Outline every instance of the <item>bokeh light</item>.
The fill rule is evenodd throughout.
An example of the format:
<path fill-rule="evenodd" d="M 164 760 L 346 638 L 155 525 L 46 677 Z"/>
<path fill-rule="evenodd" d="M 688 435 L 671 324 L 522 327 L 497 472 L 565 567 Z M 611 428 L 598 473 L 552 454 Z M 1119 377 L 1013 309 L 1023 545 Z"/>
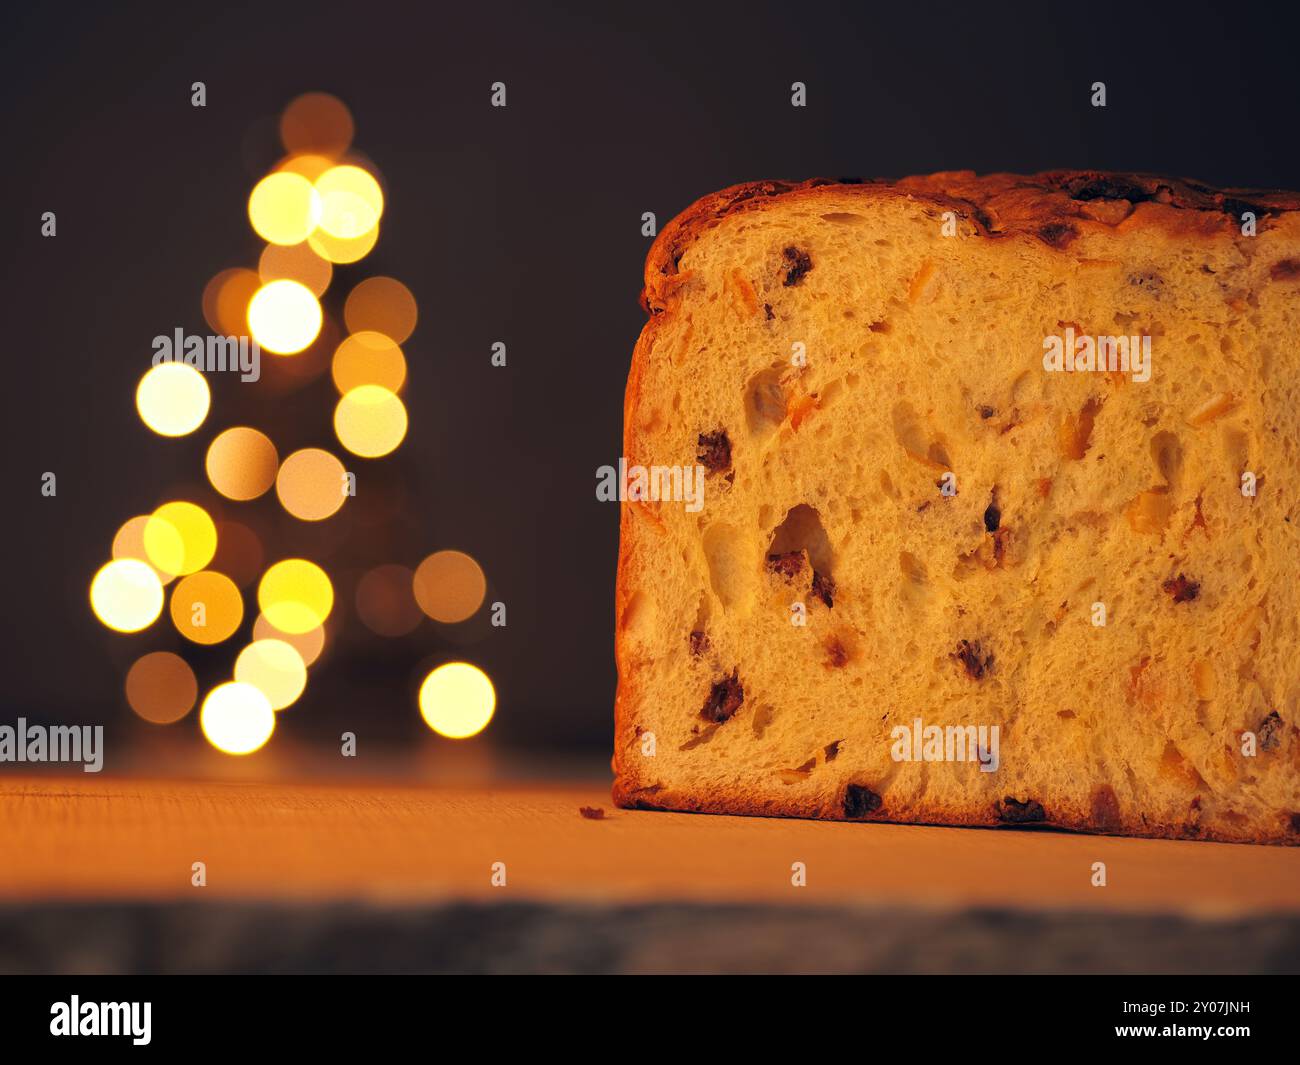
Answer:
<path fill-rule="evenodd" d="M 306 667 L 300 654 L 290 643 L 279 639 L 259 639 L 244 648 L 237 658 L 234 670 L 235 680 L 257 687 L 266 696 L 273 710 L 281 710 L 292 704 L 304 691 L 307 679 Z"/>
<path fill-rule="evenodd" d="M 364 385 L 373 384 L 397 394 L 405 382 L 407 372 L 406 361 L 401 348 L 389 337 L 375 331 L 362 331 L 348 336 L 337 348 L 333 356 L 331 372 L 336 387 L 341 395 Z"/>
<path fill-rule="evenodd" d="M 253 337 L 261 347 L 276 354 L 287 355 L 296 354 L 309 346 L 320 332 L 322 321 L 321 306 L 312 291 L 298 281 L 283 279 L 270 282 L 259 289 L 249 303 L 247 315 L 248 325 Z"/>
<path fill-rule="evenodd" d="M 306 241 L 288 246 L 272 244 L 266 245 L 259 259 L 258 275 L 262 283 L 285 279 L 296 281 L 311 291 L 318 299 L 326 292 L 332 279 L 333 267 L 330 261 L 317 254 Z"/>
<path fill-rule="evenodd" d="M 481 732 L 491 720 L 495 709 L 496 698 L 492 683 L 483 671 L 469 663 L 453 662 L 437 667 L 427 675 L 419 690 L 419 704 L 422 717 L 428 726 L 442 736 L 453 739 L 468 738 Z"/>
<path fill-rule="evenodd" d="M 160 571 L 179 575 L 194 573 L 208 565 L 216 551 L 217 539 L 215 523 L 202 507 L 187 501 L 174 501 L 163 504 L 150 515 L 146 523 L 143 535 L 144 548 L 149 562 Z"/>
<path fill-rule="evenodd" d="M 132 665 L 127 675 L 125 686 L 126 699 L 133 710 L 140 718 L 155 724 L 170 724 L 183 718 L 193 707 L 197 699 L 198 685 L 193 671 L 181 657 L 170 652 L 159 651 L 145 654 Z"/>
<path fill-rule="evenodd" d="M 316 662 L 323 650 L 326 638 L 324 625 L 318 625 L 304 633 L 288 633 L 276 628 L 263 614 L 259 614 L 253 626 L 253 636 L 255 640 L 264 640 L 278 639 L 290 644 L 298 653 L 308 668 Z"/>
<path fill-rule="evenodd" d="M 295 245 L 305 241 L 320 221 L 322 210 L 322 200 L 313 183 L 301 175 L 286 171 L 278 171 L 263 178 L 254 188 L 249 196 L 248 213 L 253 229 L 263 239 L 276 245 Z"/>
<path fill-rule="evenodd" d="M 318 565 L 303 559 L 287 559 L 270 566 L 259 583 L 258 600 L 262 612 L 273 626 L 283 632 L 291 634 L 306 633 L 323 624 L 332 610 L 334 597 L 333 588 L 328 576 Z"/>
<path fill-rule="evenodd" d="M 200 713 L 200 724 L 206 739 L 218 750 L 231 755 L 246 755 L 259 749 L 270 739 L 275 727 L 275 714 L 265 694 L 251 684 L 235 681 L 220 685 L 212 690 L 204 700 Z"/>
<path fill-rule="evenodd" d="M 386 564 L 374 568 L 365 573 L 357 584 L 355 600 L 358 615 L 366 626 L 378 635 L 388 637 L 399 637 L 412 631 L 424 617 L 414 598 L 412 589 L 413 575 L 408 568 L 395 564 Z"/>
<path fill-rule="evenodd" d="M 374 177 L 365 170 L 355 165 L 346 164 L 330 168 L 316 180 L 314 187 L 320 199 L 319 228 L 331 237 L 343 240 L 354 240 L 363 236 L 378 226 L 384 205 L 383 193 Z"/>
<path fill-rule="evenodd" d="M 306 153 L 292 153 L 277 164 L 276 170 L 299 174 L 314 183 L 318 178 L 335 165 L 335 159 L 327 155 L 308 152 Z"/>
<path fill-rule="evenodd" d="M 204 318 L 215 333 L 224 336 L 241 336 L 247 333 L 247 311 L 249 303 L 262 284 L 258 274 L 245 268 L 232 268 L 220 272 L 208 282 L 203 294 L 202 303 Z"/>
<path fill-rule="evenodd" d="M 400 444 L 406 434 L 408 423 L 407 412 L 400 398 L 388 389 L 375 385 L 367 384 L 352 389 L 341 397 L 335 409 L 334 426 L 338 439 L 348 451 L 361 457 L 374 458 L 389 454 Z"/>
<path fill-rule="evenodd" d="M 177 362 L 164 362 L 150 368 L 143 376 L 137 388 L 136 404 L 140 417 L 149 428 L 160 435 L 171 437 L 186 435 L 199 427 L 207 415 L 211 400 L 209 387 L 202 374 L 192 366 Z"/>
<path fill-rule="evenodd" d="M 308 242 L 313 251 L 332 263 L 342 265 L 358 261 L 370 252 L 376 243 L 380 232 L 381 227 L 377 226 L 358 237 L 350 239 L 338 238 L 318 229 L 308 238 Z"/>
<path fill-rule="evenodd" d="M 111 554 L 114 559 L 129 558 L 140 560 L 151 566 L 158 576 L 161 583 L 165 585 L 173 579 L 177 574 L 164 571 L 153 565 L 146 551 L 144 541 L 144 533 L 149 521 L 149 515 L 136 515 L 124 523 L 114 537 Z"/>
<path fill-rule="evenodd" d="M 337 157 L 347 150 L 351 143 L 354 132 L 353 119 L 346 105 L 335 96 L 321 92 L 310 92 L 298 96 L 286 107 L 279 124 L 281 138 L 286 150 L 293 152 L 314 153 Z"/>
<path fill-rule="evenodd" d="M 486 578 L 479 564 L 469 555 L 457 550 L 443 550 L 431 554 L 420 563 L 413 577 L 413 595 L 421 610 L 436 621 L 450 623 L 465 621 L 480 608 L 486 593 Z"/>
<path fill-rule="evenodd" d="M 344 322 L 351 332 L 372 331 L 384 334 L 398 344 L 405 342 L 414 331 L 418 317 L 417 305 L 414 297 L 406 286 L 393 278 L 380 276 L 362 281 L 349 292 L 344 309 Z"/>
<path fill-rule="evenodd" d="M 253 428 L 240 426 L 228 429 L 219 434 L 209 446 L 205 460 L 205 466 L 208 477 L 214 488 L 225 497 L 239 501 L 251 500 L 265 493 L 274 482 L 278 463 L 277 451 L 272 441 L 263 433 Z"/>
<path fill-rule="evenodd" d="M 323 449 L 307 448 L 292 453 L 284 461 L 275 480 L 277 495 L 288 514 L 305 521 L 318 521 L 330 517 L 340 509 L 346 497 L 345 488 L 346 471 L 338 458 Z"/>
<path fill-rule="evenodd" d="M 163 586 L 154 570 L 146 563 L 136 559 L 124 558 L 111 561 L 99 569 L 92 580 L 90 591 L 91 606 L 95 614 L 104 625 L 119 632 L 137 632 L 151 625 L 161 613 L 163 602 Z"/>
<path fill-rule="evenodd" d="M 236 632 L 243 618 L 243 604 L 241 595 L 235 583 L 229 577 L 216 571 L 204 570 L 182 578 L 173 589 L 170 604 L 171 618 L 178 632 L 187 639 L 200 644 L 210 645 L 224 641 Z"/>

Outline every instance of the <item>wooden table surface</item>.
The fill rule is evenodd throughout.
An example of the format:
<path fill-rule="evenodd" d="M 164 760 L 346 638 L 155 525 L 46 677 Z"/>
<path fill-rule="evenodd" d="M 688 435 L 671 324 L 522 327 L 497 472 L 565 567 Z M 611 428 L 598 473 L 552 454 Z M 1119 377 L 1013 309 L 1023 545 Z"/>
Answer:
<path fill-rule="evenodd" d="M 0 778 L 0 973 L 633 972 L 1255 973 L 1300 971 L 1300 849 L 1093 837 L 1032 830 L 978 830 L 724 817 L 616 810 L 603 780 L 512 785 L 331 782 L 171 780 L 68 774 Z M 1107 886 L 1091 886 L 1095 862 L 1105 862 Z M 805 867 L 807 887 L 792 885 L 794 862 Z M 195 862 L 204 862 L 206 887 L 193 886 Z M 504 863 L 505 886 L 492 886 L 494 863 Z"/>
<path fill-rule="evenodd" d="M 602 784 L 447 789 L 392 785 L 228 783 L 103 779 L 83 775 L 9 777 L 0 782 L 0 903 L 47 903 L 57 900 L 305 900 L 421 904 L 451 901 L 633 904 L 674 902 L 935 908 L 990 907 L 1024 911 L 1076 910 L 1230 918 L 1300 913 L 1300 849 L 1089 836 L 1052 832 L 834 823 L 617 810 Z M 205 863 L 206 887 L 192 886 L 194 862 Z M 1106 887 L 1092 886 L 1095 862 L 1105 862 Z M 806 887 L 791 884 L 796 861 L 806 868 Z M 494 863 L 504 863 L 505 886 L 492 886 Z M 600 820 L 582 816 L 583 806 L 604 811 Z"/>

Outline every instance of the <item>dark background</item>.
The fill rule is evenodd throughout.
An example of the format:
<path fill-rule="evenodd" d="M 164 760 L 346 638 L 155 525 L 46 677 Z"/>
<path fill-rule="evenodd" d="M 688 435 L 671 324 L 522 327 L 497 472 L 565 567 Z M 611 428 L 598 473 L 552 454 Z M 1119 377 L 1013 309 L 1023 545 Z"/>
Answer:
<path fill-rule="evenodd" d="M 135 720 L 120 693 L 127 665 L 147 649 L 182 649 L 166 619 L 136 637 L 111 634 L 92 618 L 86 592 L 119 524 L 192 484 L 206 505 L 201 458 L 215 431 L 244 420 L 269 431 L 281 450 L 331 444 L 329 375 L 299 395 L 272 399 L 223 381 L 206 424 L 191 437 L 164 441 L 141 425 L 132 398 L 158 332 L 205 332 L 199 295 L 220 268 L 255 265 L 260 244 L 246 222 L 247 192 L 275 160 L 274 118 L 294 96 L 312 89 L 338 94 L 357 120 L 356 145 L 383 174 L 388 199 L 380 243 L 358 268 L 336 271 L 332 295 L 371 273 L 395 275 L 416 293 L 422 318 L 406 349 L 411 433 L 375 478 L 385 505 L 367 510 L 365 491 L 333 521 L 351 535 L 345 547 L 276 512 L 274 496 L 255 505 L 284 555 L 323 551 L 345 609 L 355 575 L 382 561 L 413 565 L 436 548 L 459 547 L 477 557 L 509 615 L 508 627 L 423 625 L 403 641 L 369 637 L 350 613 L 296 708 L 281 716 L 282 735 L 335 743 L 339 724 L 391 741 L 436 742 L 415 713 L 414 689 L 429 666 L 462 655 L 487 669 L 499 691 L 490 743 L 533 751 L 608 751 L 615 681 L 611 628 L 618 508 L 595 501 L 595 468 L 618 459 L 628 358 L 641 325 L 642 211 L 655 211 L 661 225 L 700 195 L 745 179 L 900 175 L 946 169 L 1030 171 L 1066 167 L 1163 171 L 1227 186 L 1297 187 L 1295 27 L 1281 5 L 1209 4 L 1118 5 L 739 4 L 546 6 L 491 4 L 50 5 L 8 12 L 0 53 L 4 100 L 3 233 L 3 604 L 0 716 L 95 722 L 130 740 L 158 730 Z M 191 656 L 209 684 L 228 675 L 237 644 Z M 509 107 L 489 107 L 489 85 L 507 82 Z M 508 343 L 508 368 L 490 367 L 490 344 Z M 57 211 L 58 237 L 40 237 L 40 214 Z M 792 81 L 808 83 L 808 107 L 790 107 Z M 1108 107 L 1089 106 L 1093 81 L 1106 81 Z M 56 499 L 39 495 L 45 470 L 59 475 Z M 207 83 L 207 108 L 191 107 L 190 84 Z M 200 745 L 194 715 L 172 729 Z M 215 508 L 242 519 L 244 504 Z"/>

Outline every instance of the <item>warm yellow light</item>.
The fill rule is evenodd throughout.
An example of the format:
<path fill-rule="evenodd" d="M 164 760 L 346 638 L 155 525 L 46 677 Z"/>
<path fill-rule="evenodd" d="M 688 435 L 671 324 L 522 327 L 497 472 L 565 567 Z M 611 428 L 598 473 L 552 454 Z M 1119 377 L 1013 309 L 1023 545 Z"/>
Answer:
<path fill-rule="evenodd" d="M 202 304 L 205 319 L 214 332 L 222 336 L 240 336 L 246 333 L 248 303 L 261 285 L 258 273 L 244 268 L 233 268 L 222 271 L 209 281 L 203 293 Z"/>
<path fill-rule="evenodd" d="M 420 689 L 419 702 L 422 717 L 430 728 L 447 738 L 462 739 L 475 735 L 484 729 L 492 718 L 495 707 L 495 694 L 491 681 L 483 671 L 468 663 L 452 662 L 438 667 L 428 674 Z"/>
<path fill-rule="evenodd" d="M 355 333 L 366 330 L 382 333 L 400 345 L 413 333 L 418 317 L 418 308 L 414 297 L 406 286 L 393 278 L 380 276 L 367 279 L 355 286 L 349 294 L 344 307 L 344 319 L 348 329 Z"/>
<path fill-rule="evenodd" d="M 350 145 L 354 130 L 353 120 L 347 107 L 337 98 L 324 92 L 310 92 L 295 98 L 286 108 L 280 120 L 280 134 L 286 149 L 292 152 L 316 152 L 334 156 L 342 154 Z"/>
<path fill-rule="evenodd" d="M 158 576 L 148 564 L 138 559 L 116 559 L 102 566 L 91 581 L 90 594 L 92 609 L 101 622 L 109 628 L 122 632 L 134 632 L 142 630 L 154 622 L 161 612 L 163 601 L 163 588 Z"/>
<path fill-rule="evenodd" d="M 275 446 L 266 435 L 251 427 L 234 427 L 224 431 L 213 440 L 206 454 L 205 467 L 210 481 L 215 489 L 228 498 L 241 501 L 256 498 L 268 490 L 275 479 L 278 459 Z"/>
<path fill-rule="evenodd" d="M 322 200 L 312 183 L 301 175 L 286 171 L 278 171 L 263 178 L 254 188 L 248 201 L 248 213 L 253 229 L 265 240 L 276 245 L 294 245 L 305 241 L 320 221 L 322 210 Z"/>
<path fill-rule="evenodd" d="M 378 239 L 380 228 L 378 225 L 361 236 L 353 239 L 345 239 L 334 237 L 318 228 L 309 238 L 308 242 L 313 251 L 335 264 L 348 264 L 358 261 L 371 251 Z"/>
<path fill-rule="evenodd" d="M 238 588 L 230 578 L 218 572 L 206 570 L 182 578 L 173 590 L 170 605 L 171 617 L 178 632 L 191 641 L 207 645 L 219 643 L 235 633 L 243 619 L 243 602 Z"/>
<path fill-rule="evenodd" d="M 332 167 L 316 180 L 315 188 L 320 198 L 319 228 L 332 237 L 344 240 L 355 240 L 377 227 L 384 208 L 383 194 L 376 179 L 362 168 L 350 164 Z"/>
<path fill-rule="evenodd" d="M 341 395 L 355 388 L 369 384 L 377 385 L 395 393 L 400 391 L 405 381 L 407 369 L 405 358 L 400 347 L 387 336 L 375 331 L 363 331 L 349 335 L 334 352 L 331 369 L 333 380 Z"/>
<path fill-rule="evenodd" d="M 196 504 L 185 501 L 174 501 L 162 505 L 149 516 L 143 534 L 143 544 L 149 563 L 165 573 L 183 575 L 196 572 L 208 565 L 216 551 L 217 537 L 215 524 L 205 510 Z"/>
<path fill-rule="evenodd" d="M 298 652 L 305 666 L 310 667 L 319 657 L 325 645 L 325 631 L 323 625 L 318 625 L 304 633 L 287 633 L 274 627 L 263 613 L 258 615 L 253 627 L 253 636 L 255 640 L 270 639 L 278 639 L 290 644 Z"/>
<path fill-rule="evenodd" d="M 235 681 L 220 685 L 212 690 L 204 700 L 200 714 L 201 728 L 208 741 L 221 752 L 234 755 L 245 755 L 258 750 L 270 739 L 275 727 L 275 714 L 265 694 L 251 684 Z"/>
<path fill-rule="evenodd" d="M 332 280 L 333 267 L 329 260 L 316 253 L 306 241 L 290 246 L 267 244 L 259 259 L 258 274 L 262 283 L 283 279 L 294 280 L 304 285 L 318 298 L 324 294 Z"/>
<path fill-rule="evenodd" d="M 450 623 L 464 621 L 475 613 L 482 604 L 486 591 L 486 580 L 482 569 L 472 557 L 460 551 L 445 550 L 434 553 L 423 560 L 415 572 L 412 582 L 414 597 L 421 610 L 436 621 Z"/>
<path fill-rule="evenodd" d="M 306 152 L 290 155 L 279 162 L 276 167 L 276 171 L 285 171 L 295 173 L 303 176 L 313 183 L 322 175 L 335 165 L 335 160 L 328 156 L 312 152 Z"/>
<path fill-rule="evenodd" d="M 338 402 L 334 416 L 334 426 L 337 437 L 346 449 L 356 455 L 368 458 L 380 457 L 391 452 L 400 444 L 406 433 L 408 424 L 407 412 L 400 398 L 388 389 L 375 385 L 362 385 L 347 392 Z"/>
<path fill-rule="evenodd" d="M 308 448 L 294 452 L 285 459 L 276 478 L 276 492 L 286 511 L 303 521 L 318 521 L 330 517 L 340 509 L 346 497 L 347 477 L 342 463 L 332 454 L 322 449 Z"/>
<path fill-rule="evenodd" d="M 278 639 L 259 639 L 242 650 L 235 664 L 234 675 L 236 680 L 250 684 L 262 691 L 274 710 L 280 710 L 292 704 L 302 693 L 306 686 L 307 676 L 306 666 L 297 650 L 288 642 Z"/>
<path fill-rule="evenodd" d="M 322 321 L 321 307 L 312 291 L 299 282 L 281 278 L 262 286 L 252 298 L 248 306 L 248 325 L 253 337 L 262 348 L 277 354 L 288 355 L 300 352 L 308 347 L 320 332 Z"/>
<path fill-rule="evenodd" d="M 144 543 L 144 533 L 149 521 L 149 515 L 140 515 L 130 518 L 120 527 L 114 538 L 111 553 L 114 559 L 131 558 L 143 561 L 154 569 L 161 583 L 165 585 L 173 579 L 177 574 L 161 570 L 150 561 Z M 173 554 L 183 554 L 183 547 L 174 549 Z M 179 534 L 176 539 L 179 543 Z"/>
<path fill-rule="evenodd" d="M 139 717 L 154 724 L 169 724 L 181 719 L 192 709 L 197 698 L 198 686 L 193 672 L 185 661 L 177 655 L 169 652 L 154 652 L 143 655 L 130 667 L 125 683 L 125 690 L 128 703 Z"/>
<path fill-rule="evenodd" d="M 272 565 L 263 576 L 258 589 L 258 601 L 262 612 L 273 626 L 283 632 L 291 634 L 307 633 L 323 624 L 332 609 L 333 601 L 333 587 L 327 575 L 320 567 L 309 561 L 301 559 L 287 559 Z"/>
<path fill-rule="evenodd" d="M 176 362 L 164 362 L 153 367 L 144 374 L 137 388 L 136 405 L 140 416 L 147 426 L 160 435 L 174 437 L 185 435 L 197 429 L 207 415 L 211 400 L 209 387 L 202 374 L 192 366 Z"/>

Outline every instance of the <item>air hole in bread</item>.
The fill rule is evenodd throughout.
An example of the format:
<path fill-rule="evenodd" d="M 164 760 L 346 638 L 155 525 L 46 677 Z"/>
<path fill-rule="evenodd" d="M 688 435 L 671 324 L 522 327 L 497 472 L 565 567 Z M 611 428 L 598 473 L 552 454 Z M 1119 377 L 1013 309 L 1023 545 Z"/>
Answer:
<path fill-rule="evenodd" d="M 1246 432 L 1231 426 L 1225 426 L 1222 431 L 1221 438 L 1221 449 L 1232 473 L 1238 475 L 1249 467 L 1250 438 Z"/>
<path fill-rule="evenodd" d="M 1212 662 L 1207 659 L 1198 659 L 1193 663 L 1192 672 L 1193 685 L 1200 700 L 1208 701 L 1214 698 L 1217 689 L 1215 669 Z"/>
<path fill-rule="evenodd" d="M 816 765 L 816 757 L 814 756 L 796 768 L 779 769 L 778 775 L 782 782 L 787 785 L 799 783 L 808 779 Z"/>
<path fill-rule="evenodd" d="M 767 553 L 768 557 L 805 551 L 814 571 L 829 578 L 833 574 L 834 552 L 817 510 L 806 504 L 799 504 L 788 511 L 786 517 L 775 530 Z"/>
<path fill-rule="evenodd" d="M 816 394 L 818 409 L 824 411 L 836 402 L 844 393 L 845 386 L 847 382 L 845 379 L 838 379 L 829 383 Z"/>
<path fill-rule="evenodd" d="M 709 572 L 710 586 L 724 609 L 733 607 L 744 599 L 747 591 L 748 577 L 746 538 L 734 527 L 726 523 L 714 523 L 703 533 L 702 544 Z"/>
<path fill-rule="evenodd" d="M 1161 476 L 1171 488 L 1176 488 L 1179 482 L 1183 465 L 1183 449 L 1179 439 L 1173 432 L 1163 431 L 1156 434 L 1152 439 L 1150 447 L 1153 460 Z"/>
<path fill-rule="evenodd" d="M 771 435 L 785 420 L 787 403 L 786 392 L 782 379 L 785 369 L 784 364 L 778 363 L 753 375 L 745 386 L 744 406 L 747 428 L 752 436 L 761 439 Z"/>
<path fill-rule="evenodd" d="M 900 571 L 905 579 L 911 583 L 920 585 L 926 583 L 928 576 L 924 563 L 910 552 L 902 551 L 899 556 Z"/>
<path fill-rule="evenodd" d="M 649 616 L 653 613 L 653 604 L 649 603 L 646 596 L 639 590 L 629 598 L 624 607 L 619 620 L 620 629 L 631 638 L 635 638 L 639 634 L 645 634 L 650 626 Z"/>
<path fill-rule="evenodd" d="M 941 435 L 931 434 L 912 405 L 904 400 L 895 404 L 891 412 L 891 417 L 894 434 L 898 443 L 911 458 L 933 468 L 948 470 L 952 468 L 946 442 Z"/>
<path fill-rule="evenodd" d="M 1203 778 L 1196 768 L 1184 755 L 1174 742 L 1170 740 L 1163 751 L 1158 768 L 1159 775 L 1164 779 L 1172 782 L 1188 791 L 1204 790 L 1207 786 Z"/>

